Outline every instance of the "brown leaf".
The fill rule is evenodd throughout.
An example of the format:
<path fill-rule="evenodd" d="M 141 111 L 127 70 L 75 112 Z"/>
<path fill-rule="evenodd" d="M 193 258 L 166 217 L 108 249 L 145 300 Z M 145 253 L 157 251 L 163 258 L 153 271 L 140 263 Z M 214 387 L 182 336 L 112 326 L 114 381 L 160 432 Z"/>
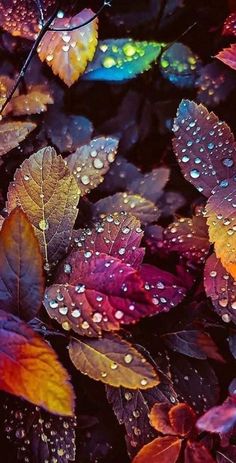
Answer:
<path fill-rule="evenodd" d="M 10 184 L 8 192 L 8 210 L 11 211 L 16 205 L 20 205 L 33 226 L 48 268 L 48 264 L 56 264 L 66 251 L 72 234 L 72 231 L 77 214 L 77 204 L 79 199 L 80 191 L 73 176 L 70 172 L 61 156 L 58 156 L 53 148 L 47 147 L 30 156 L 30 158 L 25 160 L 19 169 L 16 170 L 14 181 Z"/>
<path fill-rule="evenodd" d="M 175 436 L 164 436 L 166 437 L 157 438 L 148 444 L 145 445 L 138 453 L 134 459 L 132 463 L 174 463 L 177 461 L 181 448 L 182 440 Z"/>
<path fill-rule="evenodd" d="M 170 422 L 169 418 L 168 413 L 172 406 L 170 403 L 166 402 L 167 403 L 157 403 L 153 406 L 149 415 L 150 423 L 156 431 L 157 431 L 165 435 L 176 435 L 176 433 L 173 429 Z"/>
<path fill-rule="evenodd" d="M 45 87 L 41 86 L 35 86 L 26 94 L 20 95 L 13 98 L 11 102 L 13 114 L 17 116 L 25 115 L 38 114 L 47 110 L 47 104 L 53 104 L 54 101 L 51 95 L 49 90 Z"/>
<path fill-rule="evenodd" d="M 1 156 L 7 153 L 18 146 L 27 136 L 28 134 L 36 128 L 36 124 L 29 122 L 21 122 L 13 121 L 15 122 L 0 123 L 0 156 Z"/>

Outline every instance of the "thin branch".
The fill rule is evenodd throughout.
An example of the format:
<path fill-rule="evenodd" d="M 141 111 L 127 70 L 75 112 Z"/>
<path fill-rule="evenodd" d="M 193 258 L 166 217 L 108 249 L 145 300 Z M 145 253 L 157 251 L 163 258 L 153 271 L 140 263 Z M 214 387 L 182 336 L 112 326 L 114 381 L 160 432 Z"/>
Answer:
<path fill-rule="evenodd" d="M 83 23 L 83 24 L 75 26 L 69 26 L 66 28 L 54 27 L 50 27 L 49 30 L 52 31 L 62 32 L 73 31 L 81 28 L 87 25 L 96 19 L 107 6 L 109 6 L 111 7 L 112 0 L 104 0 L 103 4 L 97 12 L 88 20 Z"/>
<path fill-rule="evenodd" d="M 196 21 L 191 25 L 182 33 L 173 41 L 169 43 L 164 47 L 164 51 L 166 51 L 177 42 L 181 39 L 197 25 L 197 21 Z"/>
<path fill-rule="evenodd" d="M 44 14 L 43 9 L 41 3 L 41 1 L 39 0 L 34 0 L 38 9 L 39 14 L 40 18 L 40 22 L 42 27 L 44 26 L 45 22 Z"/>
<path fill-rule="evenodd" d="M 10 101 L 15 92 L 19 85 L 29 65 L 31 60 L 39 45 L 43 37 L 48 30 L 53 20 L 54 20 L 58 10 L 56 10 L 53 14 L 46 22 L 37 37 L 25 61 L 12 88 L 1 108 L 0 113 L 1 115 Z"/>
<path fill-rule="evenodd" d="M 160 7 L 157 19 L 157 27 L 158 29 L 160 25 L 166 8 L 166 2 L 167 4 L 166 0 L 161 0 L 160 3 Z"/>

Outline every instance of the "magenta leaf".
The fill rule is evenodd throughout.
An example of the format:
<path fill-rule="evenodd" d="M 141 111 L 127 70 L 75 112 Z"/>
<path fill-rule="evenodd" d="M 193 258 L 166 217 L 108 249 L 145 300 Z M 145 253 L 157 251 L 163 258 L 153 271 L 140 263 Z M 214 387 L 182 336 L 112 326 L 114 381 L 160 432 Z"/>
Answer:
<path fill-rule="evenodd" d="M 236 402 L 235 398 L 228 397 L 223 403 L 223 404 L 212 408 L 201 417 L 197 422 L 197 426 L 199 430 L 206 431 L 216 433 L 224 434 L 230 431 L 236 424 Z"/>
<path fill-rule="evenodd" d="M 231 68 L 235 70 L 236 70 L 236 43 L 230 45 L 230 47 L 226 48 L 225 48 L 219 52 L 216 56 L 216 58 L 217 58 L 225 64 L 229 66 Z"/>
<path fill-rule="evenodd" d="M 236 12 L 231 13 L 226 19 L 224 24 L 223 35 L 227 35 L 236 36 Z"/>

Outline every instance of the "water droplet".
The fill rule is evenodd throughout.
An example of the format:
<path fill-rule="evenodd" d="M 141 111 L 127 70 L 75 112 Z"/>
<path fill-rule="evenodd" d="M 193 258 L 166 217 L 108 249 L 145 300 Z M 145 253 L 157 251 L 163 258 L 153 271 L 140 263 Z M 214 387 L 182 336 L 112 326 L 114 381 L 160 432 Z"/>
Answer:
<path fill-rule="evenodd" d="M 71 312 L 72 317 L 77 318 L 79 318 L 81 314 L 80 310 L 78 309 L 76 309 Z"/>
<path fill-rule="evenodd" d="M 103 63 L 102 63 L 104 67 L 109 69 L 110 68 L 116 65 L 116 62 L 114 58 L 112 57 L 108 57 L 108 56 L 104 58 Z"/>
<path fill-rule="evenodd" d="M 214 149 L 214 145 L 215 147 L 214 143 L 210 142 L 208 145 L 208 149 L 210 150 Z"/>
<path fill-rule="evenodd" d="M 97 158 L 95 160 L 94 158 L 93 164 L 96 169 L 102 169 L 104 166 L 104 164 L 101 159 Z"/>
<path fill-rule="evenodd" d="M 118 364 L 116 362 L 112 362 L 110 366 L 110 367 L 112 370 L 116 370 L 118 368 Z"/>
<path fill-rule="evenodd" d="M 58 302 L 55 300 L 51 300 L 49 303 L 50 308 L 54 309 L 58 308 Z"/>
<path fill-rule="evenodd" d="M 195 179 L 199 178 L 200 174 L 200 172 L 196 169 L 192 169 L 190 172 L 190 176 Z"/>
<path fill-rule="evenodd" d="M 101 313 L 97 312 L 95 314 L 94 312 L 93 318 L 92 316 L 94 322 L 96 323 L 100 323 L 102 321 L 102 317 L 103 318 Z"/>
<path fill-rule="evenodd" d="M 140 383 L 142 386 L 146 386 L 148 383 L 147 379 L 143 378 L 140 382 Z"/>
<path fill-rule="evenodd" d="M 115 318 L 119 320 L 123 318 L 122 317 L 124 316 L 124 313 L 121 311 L 119 310 L 115 312 Z"/>
<path fill-rule="evenodd" d="M 126 354 L 124 358 L 124 360 L 126 364 L 130 364 L 132 362 L 133 358 L 131 354 Z"/>
<path fill-rule="evenodd" d="M 45 231 L 49 229 L 49 224 L 47 220 L 45 219 L 41 219 L 43 220 L 40 220 L 39 224 L 39 228 L 43 231 Z"/>
<path fill-rule="evenodd" d="M 223 314 L 222 316 L 222 320 L 226 323 L 229 323 L 231 320 L 231 316 L 230 318 L 229 314 L 225 313 L 227 314 Z"/>
<path fill-rule="evenodd" d="M 60 307 L 59 309 L 59 313 L 62 315 L 66 315 L 68 313 L 68 309 L 65 305 L 64 307 Z"/>
<path fill-rule="evenodd" d="M 80 293 L 84 293 L 86 289 L 86 286 L 83 284 L 79 284 L 75 286 L 75 291 L 80 294 Z"/>
<path fill-rule="evenodd" d="M 64 263 L 64 273 L 69 274 L 72 272 L 72 268 L 70 264 L 66 263 L 65 265 Z"/>

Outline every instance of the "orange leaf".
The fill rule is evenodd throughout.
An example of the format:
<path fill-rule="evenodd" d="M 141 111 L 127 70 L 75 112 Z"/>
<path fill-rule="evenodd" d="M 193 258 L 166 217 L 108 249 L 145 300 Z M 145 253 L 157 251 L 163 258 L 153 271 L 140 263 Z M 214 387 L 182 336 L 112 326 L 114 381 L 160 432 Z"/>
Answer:
<path fill-rule="evenodd" d="M 109 169 L 111 163 L 114 161 L 118 146 L 118 140 L 110 137 L 94 138 L 89 144 L 77 148 L 76 152 L 67 157 L 65 161 L 69 168 L 76 178 L 81 191 L 82 196 L 86 194 L 103 182 L 104 176 Z"/>
<path fill-rule="evenodd" d="M 157 438 L 142 448 L 135 457 L 132 463 L 174 463 L 177 461 L 181 448 L 182 440 L 177 437 L 173 436 L 167 436 L 165 437 Z"/>
<path fill-rule="evenodd" d="M 96 19 L 84 27 L 71 31 L 65 32 L 48 31 L 44 36 L 38 48 L 38 53 L 41 61 L 46 61 L 48 65 L 52 68 L 54 74 L 59 76 L 69 87 L 81 76 L 85 70 L 89 61 L 91 61 L 95 53 L 97 42 L 97 35 L 98 19 Z M 80 13 L 73 17 L 68 18 L 56 19 L 53 23 L 53 27 L 58 28 L 65 28 L 73 26 L 79 26 L 90 19 L 95 14 L 89 9 L 83 9 Z"/>
<path fill-rule="evenodd" d="M 29 320 L 33 318 L 37 313 L 41 306 L 44 288 L 43 267 L 43 260 L 41 255 L 38 241 L 34 233 L 33 228 L 23 211 L 17 207 L 4 222 L 0 234 L 0 306 L 6 311 L 16 315 L 22 319 Z"/>
<path fill-rule="evenodd" d="M 235 182 L 234 178 L 227 180 L 225 180 L 224 185 L 220 185 L 215 188 L 214 193 L 209 199 L 206 206 L 207 222 L 209 229 L 210 242 L 214 243 L 216 256 L 220 259 L 222 264 L 229 273 L 236 279 L 236 258 L 235 251 L 236 245 L 235 222 L 235 211 L 236 201 Z"/>
<path fill-rule="evenodd" d="M 46 87 L 40 86 L 36 86 L 31 89 L 29 93 L 22 95 L 17 96 L 11 100 L 13 114 L 19 116 L 24 115 L 39 114 L 46 111 L 48 104 L 53 104 L 54 101 L 52 97 Z"/>
<path fill-rule="evenodd" d="M 179 403 L 171 408 L 168 414 L 171 425 L 176 434 L 183 436 L 185 436 L 190 433 L 194 425 L 196 420 L 196 416 L 195 413 L 191 407 L 187 404 L 183 403 Z"/>
<path fill-rule="evenodd" d="M 16 172 L 14 180 L 9 186 L 8 195 L 8 210 L 10 211 L 17 205 L 21 206 L 34 228 L 35 233 L 40 243 L 41 249 L 46 261 L 46 268 L 48 269 L 48 263 L 55 264 L 63 255 L 66 251 L 71 237 L 72 231 L 77 214 L 77 204 L 79 199 L 80 191 L 74 178 L 70 173 L 62 157 L 57 155 L 53 148 L 47 147 L 30 156 L 30 158 L 25 160 L 21 166 Z"/>
<path fill-rule="evenodd" d="M 30 132 L 36 128 L 36 124 L 29 122 L 9 122 L 5 123 L 0 123 L 0 156 L 4 155 L 14 148 L 18 146 L 20 142 L 24 140 Z"/>
<path fill-rule="evenodd" d="M 71 416 L 73 414 L 74 398 L 72 387 L 69 382 L 69 378 L 66 371 L 59 362 L 55 353 L 48 343 L 44 341 L 28 326 L 16 317 L 1 310 L 0 311 L 0 389 L 12 394 L 16 395 L 44 408 L 52 413 Z"/>
<path fill-rule="evenodd" d="M 171 404 L 167 402 L 168 403 L 157 403 L 153 406 L 149 415 L 150 424 L 159 432 L 165 435 L 176 435 L 176 433 L 172 428 L 169 418 L 168 413 L 172 406 Z"/>

